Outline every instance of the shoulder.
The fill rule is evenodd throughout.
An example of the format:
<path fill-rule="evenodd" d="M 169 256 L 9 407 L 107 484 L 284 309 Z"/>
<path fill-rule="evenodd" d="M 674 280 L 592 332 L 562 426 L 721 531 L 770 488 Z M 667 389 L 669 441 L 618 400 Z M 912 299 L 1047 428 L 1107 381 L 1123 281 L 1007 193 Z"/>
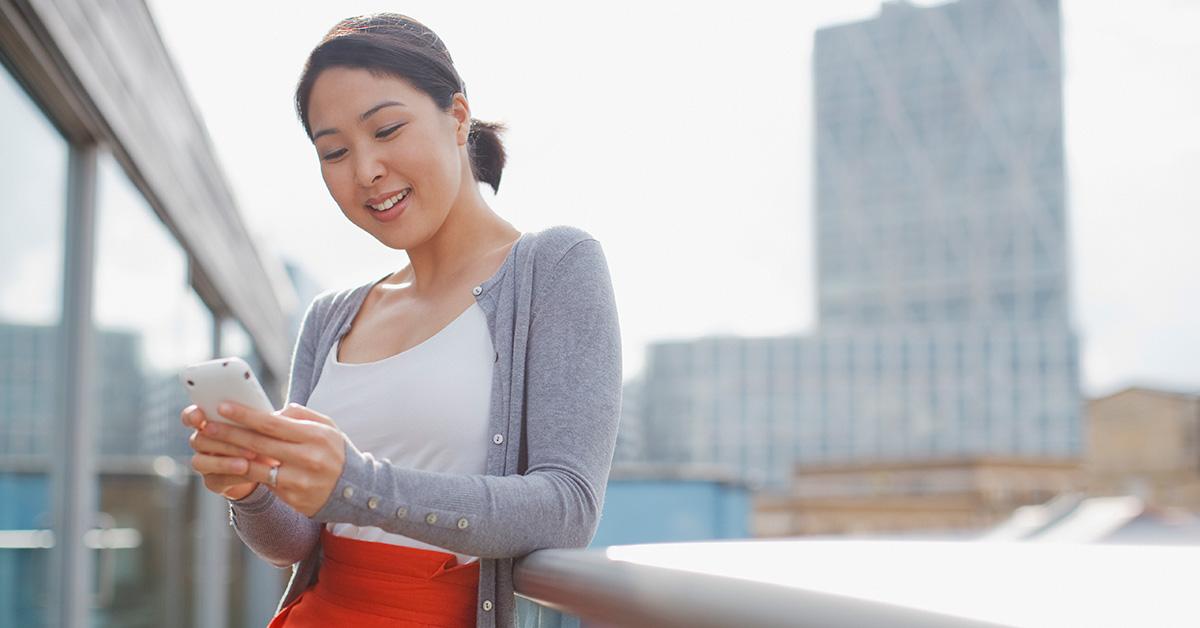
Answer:
<path fill-rule="evenodd" d="M 538 233 L 536 250 L 530 252 L 533 259 L 531 276 L 526 284 L 534 294 L 534 314 L 554 305 L 546 304 L 574 304 L 570 306 L 596 308 L 597 299 L 611 306 L 612 285 L 608 264 L 600 242 L 589 232 L 573 226 L 554 226 Z"/>
<path fill-rule="evenodd" d="M 567 225 L 556 225 L 537 232 L 532 233 L 534 245 L 532 253 L 535 266 L 545 269 L 553 269 L 559 267 L 561 261 L 570 253 L 580 248 L 580 244 L 593 243 L 582 248 L 592 248 L 598 251 L 600 247 L 596 238 L 589 232 L 578 227 Z"/>
<path fill-rule="evenodd" d="M 378 279 L 371 280 L 355 286 L 328 289 L 316 295 L 309 304 L 304 319 L 312 322 L 313 333 L 317 333 L 327 325 L 333 313 L 350 308 L 359 301 L 362 293 L 370 288 Z"/>

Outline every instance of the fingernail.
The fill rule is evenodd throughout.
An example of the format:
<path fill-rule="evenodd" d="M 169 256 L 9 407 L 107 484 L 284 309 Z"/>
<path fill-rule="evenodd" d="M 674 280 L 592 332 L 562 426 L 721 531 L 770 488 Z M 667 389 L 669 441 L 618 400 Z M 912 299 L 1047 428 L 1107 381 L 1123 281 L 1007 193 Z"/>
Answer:
<path fill-rule="evenodd" d="M 208 424 L 208 420 L 207 419 L 203 419 L 199 425 L 199 429 L 200 431 L 204 431 Z"/>
<path fill-rule="evenodd" d="M 226 415 L 232 411 L 233 409 L 231 405 L 227 403 L 222 403 L 217 407 L 220 414 Z"/>

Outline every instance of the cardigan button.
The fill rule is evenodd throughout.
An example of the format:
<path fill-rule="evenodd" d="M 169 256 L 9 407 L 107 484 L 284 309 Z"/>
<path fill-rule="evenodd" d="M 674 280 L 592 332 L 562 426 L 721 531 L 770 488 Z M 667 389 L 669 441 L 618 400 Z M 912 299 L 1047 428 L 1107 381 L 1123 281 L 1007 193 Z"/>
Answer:
<path fill-rule="evenodd" d="M 472 291 L 473 295 L 477 296 L 481 294 L 482 292 L 482 287 L 480 286 L 475 286 Z"/>
<path fill-rule="evenodd" d="M 352 487 L 347 486 L 343 489 L 342 494 L 344 498 L 349 499 L 353 497 L 354 491 Z"/>
<path fill-rule="evenodd" d="M 396 517 L 402 519 L 406 517 L 408 512 L 407 507 L 399 507 L 395 513 Z"/>
<path fill-rule="evenodd" d="M 367 503 L 368 508 L 373 510 L 376 509 L 379 503 L 379 497 L 372 496 Z"/>
<path fill-rule="evenodd" d="M 464 517 L 459 519 L 457 523 L 458 528 L 463 529 L 468 528 L 469 524 L 468 520 Z"/>
<path fill-rule="evenodd" d="M 493 442 L 498 445 L 503 443 L 504 438 L 502 434 L 497 433 L 493 437 Z"/>
<path fill-rule="evenodd" d="M 491 600 L 484 600 L 483 604 L 482 605 L 484 611 L 488 611 L 492 610 L 493 604 Z"/>
<path fill-rule="evenodd" d="M 434 513 L 429 513 L 425 519 L 427 523 L 431 525 L 436 523 L 437 519 L 437 515 Z"/>

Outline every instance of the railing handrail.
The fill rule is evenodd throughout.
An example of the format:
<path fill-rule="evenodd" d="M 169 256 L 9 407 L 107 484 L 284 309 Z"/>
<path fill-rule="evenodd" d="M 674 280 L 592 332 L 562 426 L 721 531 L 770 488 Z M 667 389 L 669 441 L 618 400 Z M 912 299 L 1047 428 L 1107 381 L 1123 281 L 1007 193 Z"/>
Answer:
<path fill-rule="evenodd" d="M 534 602 L 598 625 L 683 627 L 768 626 L 824 627 L 907 626 L 1200 625 L 1200 606 L 1193 604 L 1192 573 L 1200 558 L 1200 546 L 1171 546 L 963 541 L 761 540 L 653 544 L 592 549 L 545 549 L 516 560 L 514 577 L 515 593 Z"/>
<path fill-rule="evenodd" d="M 863 626 L 916 627 L 926 628 L 996 626 L 935 613 L 814 591 L 609 559 L 604 550 L 547 549 L 534 552 L 516 562 L 514 569 L 515 592 L 531 601 L 584 619 L 608 625 L 689 628 L 768 627 L 859 628 Z"/>

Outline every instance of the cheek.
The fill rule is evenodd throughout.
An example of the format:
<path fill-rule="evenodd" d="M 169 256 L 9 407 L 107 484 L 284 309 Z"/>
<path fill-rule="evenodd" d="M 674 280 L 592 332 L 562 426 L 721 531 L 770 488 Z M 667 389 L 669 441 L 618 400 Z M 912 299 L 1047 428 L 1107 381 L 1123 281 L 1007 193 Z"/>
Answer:
<path fill-rule="evenodd" d="M 390 148 L 389 153 L 390 168 L 399 176 L 407 178 L 417 178 L 412 183 L 418 183 L 420 179 L 429 177 L 430 163 L 429 151 L 421 149 L 415 142 Z"/>
<path fill-rule="evenodd" d="M 458 165 L 457 158 L 452 151 L 447 151 L 443 138 L 427 133 L 419 137 L 413 136 L 390 150 L 392 168 L 413 184 L 421 188 L 427 198 L 448 194 L 446 187 L 453 186 Z"/>

